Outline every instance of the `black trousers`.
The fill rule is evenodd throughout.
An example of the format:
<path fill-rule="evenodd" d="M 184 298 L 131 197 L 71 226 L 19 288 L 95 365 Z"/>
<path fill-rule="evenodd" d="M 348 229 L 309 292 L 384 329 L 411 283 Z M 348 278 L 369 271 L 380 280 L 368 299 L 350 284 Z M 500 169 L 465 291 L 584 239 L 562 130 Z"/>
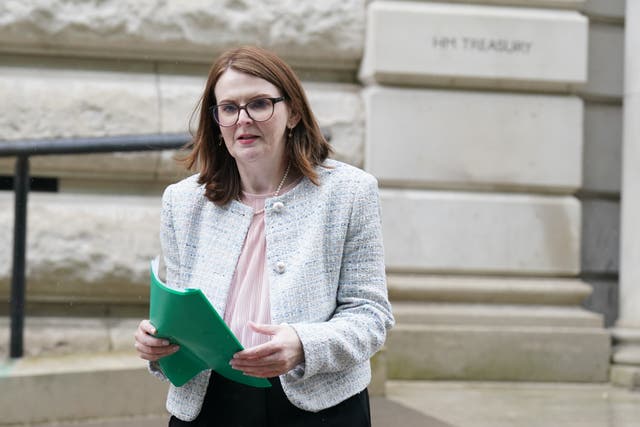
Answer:
<path fill-rule="evenodd" d="M 269 379 L 273 387 L 263 389 L 246 386 L 226 379 L 214 372 L 209 383 L 202 409 L 198 417 L 194 421 L 188 422 L 180 420 L 173 416 L 169 419 L 169 427 L 313 427 L 317 426 L 330 427 L 370 427 L 371 423 L 368 393 L 366 389 L 333 407 L 315 413 L 300 409 L 290 403 L 283 390 L 279 378 Z"/>

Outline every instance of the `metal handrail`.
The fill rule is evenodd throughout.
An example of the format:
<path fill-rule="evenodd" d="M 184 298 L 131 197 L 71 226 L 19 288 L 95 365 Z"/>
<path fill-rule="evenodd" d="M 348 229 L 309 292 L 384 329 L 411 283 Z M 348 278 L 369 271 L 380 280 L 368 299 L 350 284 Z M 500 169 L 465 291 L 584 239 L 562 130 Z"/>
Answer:
<path fill-rule="evenodd" d="M 29 156 L 46 155 L 86 154 L 116 152 L 149 151 L 176 149 L 183 147 L 192 139 L 189 135 L 181 134 L 158 134 L 154 135 L 131 135 L 88 138 L 76 138 L 6 141 L 0 141 L 0 157 L 17 157 L 14 178 L 15 208 L 14 227 L 13 263 L 10 305 L 11 328 L 10 341 L 10 358 L 19 358 L 23 356 L 24 315 L 25 295 L 26 235 L 27 196 L 30 188 L 29 183 Z"/>

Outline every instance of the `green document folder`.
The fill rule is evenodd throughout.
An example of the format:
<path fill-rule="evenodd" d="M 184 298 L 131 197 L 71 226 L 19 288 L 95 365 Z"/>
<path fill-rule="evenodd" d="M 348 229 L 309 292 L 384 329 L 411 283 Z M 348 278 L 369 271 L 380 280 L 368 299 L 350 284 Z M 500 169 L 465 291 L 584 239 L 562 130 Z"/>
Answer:
<path fill-rule="evenodd" d="M 157 277 L 158 259 L 151 261 L 150 320 L 157 330 L 157 337 L 165 338 L 180 346 L 180 350 L 159 360 L 162 371 L 174 386 L 181 386 L 203 370 L 210 369 L 229 379 L 246 385 L 263 388 L 272 386 L 267 379 L 248 376 L 230 366 L 229 361 L 236 352 L 243 350 L 242 346 L 200 289 L 190 289 L 178 290 L 169 288 Z"/>

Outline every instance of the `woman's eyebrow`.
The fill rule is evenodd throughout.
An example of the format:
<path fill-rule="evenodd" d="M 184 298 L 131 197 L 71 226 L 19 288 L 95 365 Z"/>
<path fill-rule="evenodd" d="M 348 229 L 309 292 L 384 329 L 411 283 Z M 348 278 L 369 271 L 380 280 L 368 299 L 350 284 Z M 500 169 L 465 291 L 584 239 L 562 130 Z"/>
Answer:
<path fill-rule="evenodd" d="M 268 98 L 277 97 L 280 95 L 274 95 L 266 93 L 260 93 L 247 97 L 240 97 L 246 99 L 248 103 L 249 102 L 256 99 L 263 98 Z M 225 98 L 219 101 L 218 100 L 218 104 L 229 103 L 240 104 L 235 100 L 239 98 Z"/>

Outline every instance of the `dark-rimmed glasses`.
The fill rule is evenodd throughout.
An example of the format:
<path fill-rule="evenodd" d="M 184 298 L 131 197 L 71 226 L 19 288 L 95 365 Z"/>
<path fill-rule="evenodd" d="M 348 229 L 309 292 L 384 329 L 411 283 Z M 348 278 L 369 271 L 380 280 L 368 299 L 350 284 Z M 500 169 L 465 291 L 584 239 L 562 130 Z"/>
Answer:
<path fill-rule="evenodd" d="M 244 109 L 247 114 L 253 121 L 262 122 L 269 120 L 273 115 L 276 103 L 283 101 L 286 97 L 283 96 L 275 98 L 268 97 L 255 99 L 242 106 L 232 103 L 224 103 L 215 105 L 210 108 L 214 119 L 220 126 L 225 127 L 233 126 L 238 122 L 240 111 Z"/>

